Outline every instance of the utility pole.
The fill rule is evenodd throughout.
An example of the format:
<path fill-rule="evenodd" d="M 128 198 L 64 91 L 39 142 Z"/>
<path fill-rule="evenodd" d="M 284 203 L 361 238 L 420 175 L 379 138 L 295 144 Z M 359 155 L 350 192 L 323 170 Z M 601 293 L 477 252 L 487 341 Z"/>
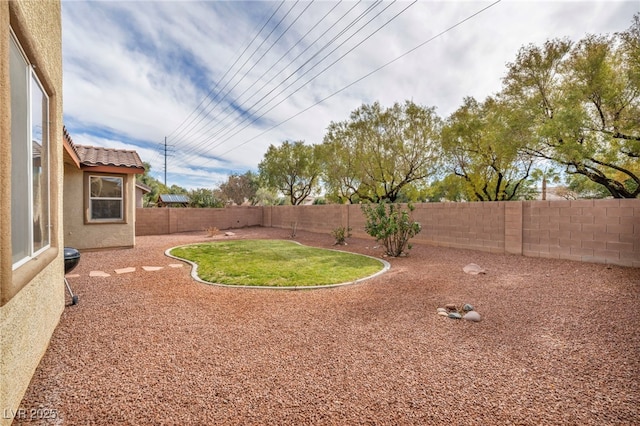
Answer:
<path fill-rule="evenodd" d="M 163 151 L 164 159 L 164 185 L 167 186 L 167 159 L 172 153 L 171 149 L 173 148 L 173 145 L 169 145 L 167 142 L 167 138 L 165 135 L 164 141 L 164 145 L 161 145 L 161 150 Z"/>

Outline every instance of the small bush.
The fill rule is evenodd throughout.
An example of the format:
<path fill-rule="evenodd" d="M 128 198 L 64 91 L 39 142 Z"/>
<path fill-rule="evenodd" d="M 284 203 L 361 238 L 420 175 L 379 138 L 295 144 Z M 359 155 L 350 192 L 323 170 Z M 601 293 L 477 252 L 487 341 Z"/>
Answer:
<path fill-rule="evenodd" d="M 332 231 L 331 233 L 334 238 L 335 238 L 335 242 L 334 245 L 346 245 L 346 238 L 351 237 L 351 233 L 349 232 L 353 229 L 349 227 L 348 228 L 341 226 Z"/>
<path fill-rule="evenodd" d="M 365 231 L 385 247 L 385 251 L 387 255 L 395 257 L 399 256 L 412 247 L 407 241 L 421 231 L 421 225 L 417 222 L 413 221 L 409 212 L 415 210 L 412 204 L 407 205 L 408 210 L 403 210 L 399 204 L 381 203 L 374 206 L 366 204 L 361 207 L 366 218 Z"/>
<path fill-rule="evenodd" d="M 212 237 L 219 234 L 220 232 L 220 231 L 217 227 L 211 226 L 207 227 L 206 227 L 203 229 L 207 232 L 207 236 L 209 237 Z"/>

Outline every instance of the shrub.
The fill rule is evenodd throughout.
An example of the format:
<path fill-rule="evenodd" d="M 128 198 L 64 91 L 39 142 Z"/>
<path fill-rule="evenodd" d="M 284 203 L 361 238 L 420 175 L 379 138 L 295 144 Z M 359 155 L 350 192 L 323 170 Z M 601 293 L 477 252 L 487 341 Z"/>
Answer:
<path fill-rule="evenodd" d="M 403 210 L 399 204 L 380 203 L 374 206 L 367 204 L 362 205 L 362 209 L 366 219 L 365 226 L 365 231 L 385 247 L 385 251 L 387 255 L 395 257 L 399 256 L 404 253 L 405 249 L 411 249 L 411 245 L 408 243 L 409 239 L 418 234 L 421 230 L 421 225 L 417 222 L 413 221 L 409 212 L 415 210 L 412 204 L 407 205 L 408 210 Z"/>
<path fill-rule="evenodd" d="M 220 232 L 218 228 L 213 226 L 209 226 L 204 228 L 204 229 L 207 233 L 208 238 L 209 237 L 212 237 L 219 234 Z"/>
<path fill-rule="evenodd" d="M 335 242 L 334 245 L 346 245 L 346 238 L 350 237 L 351 235 L 350 231 L 353 229 L 349 227 L 348 228 L 341 226 L 339 227 L 334 229 L 331 233 L 334 238 L 335 238 Z"/>

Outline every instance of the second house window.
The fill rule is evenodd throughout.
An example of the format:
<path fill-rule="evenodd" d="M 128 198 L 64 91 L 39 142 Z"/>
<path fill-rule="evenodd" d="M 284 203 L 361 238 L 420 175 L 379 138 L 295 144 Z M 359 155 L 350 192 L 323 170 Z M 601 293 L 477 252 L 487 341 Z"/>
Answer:
<path fill-rule="evenodd" d="M 90 221 L 124 221 L 124 178 L 117 176 L 111 176 L 89 175 L 89 217 Z"/>

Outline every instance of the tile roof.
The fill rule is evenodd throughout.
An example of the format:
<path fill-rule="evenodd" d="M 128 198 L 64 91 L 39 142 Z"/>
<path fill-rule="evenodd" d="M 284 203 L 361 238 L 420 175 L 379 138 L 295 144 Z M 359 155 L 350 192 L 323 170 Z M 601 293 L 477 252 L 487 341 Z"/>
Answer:
<path fill-rule="evenodd" d="M 126 168 L 131 170 L 135 170 L 135 173 L 144 172 L 144 165 L 139 156 L 135 150 L 128 150 L 78 145 L 74 143 L 66 128 L 63 125 L 63 139 L 65 148 L 65 152 L 78 167 L 83 168 L 82 166 L 95 167 L 100 166 L 107 167 Z"/>
<path fill-rule="evenodd" d="M 63 139 L 65 140 L 76 155 L 78 154 L 77 151 L 76 146 L 73 141 L 65 126 L 63 126 Z"/>
<path fill-rule="evenodd" d="M 63 142 L 65 157 L 65 162 L 67 162 L 67 157 L 74 164 L 79 168 L 81 167 L 80 162 L 81 161 L 75 145 L 72 140 L 65 126 L 63 126 Z"/>
<path fill-rule="evenodd" d="M 76 145 L 79 156 L 83 165 L 96 166 L 96 165 L 121 167 L 140 168 L 144 169 L 144 165 L 141 160 L 136 151 L 132 150 L 123 150 L 110 148 Z"/>

